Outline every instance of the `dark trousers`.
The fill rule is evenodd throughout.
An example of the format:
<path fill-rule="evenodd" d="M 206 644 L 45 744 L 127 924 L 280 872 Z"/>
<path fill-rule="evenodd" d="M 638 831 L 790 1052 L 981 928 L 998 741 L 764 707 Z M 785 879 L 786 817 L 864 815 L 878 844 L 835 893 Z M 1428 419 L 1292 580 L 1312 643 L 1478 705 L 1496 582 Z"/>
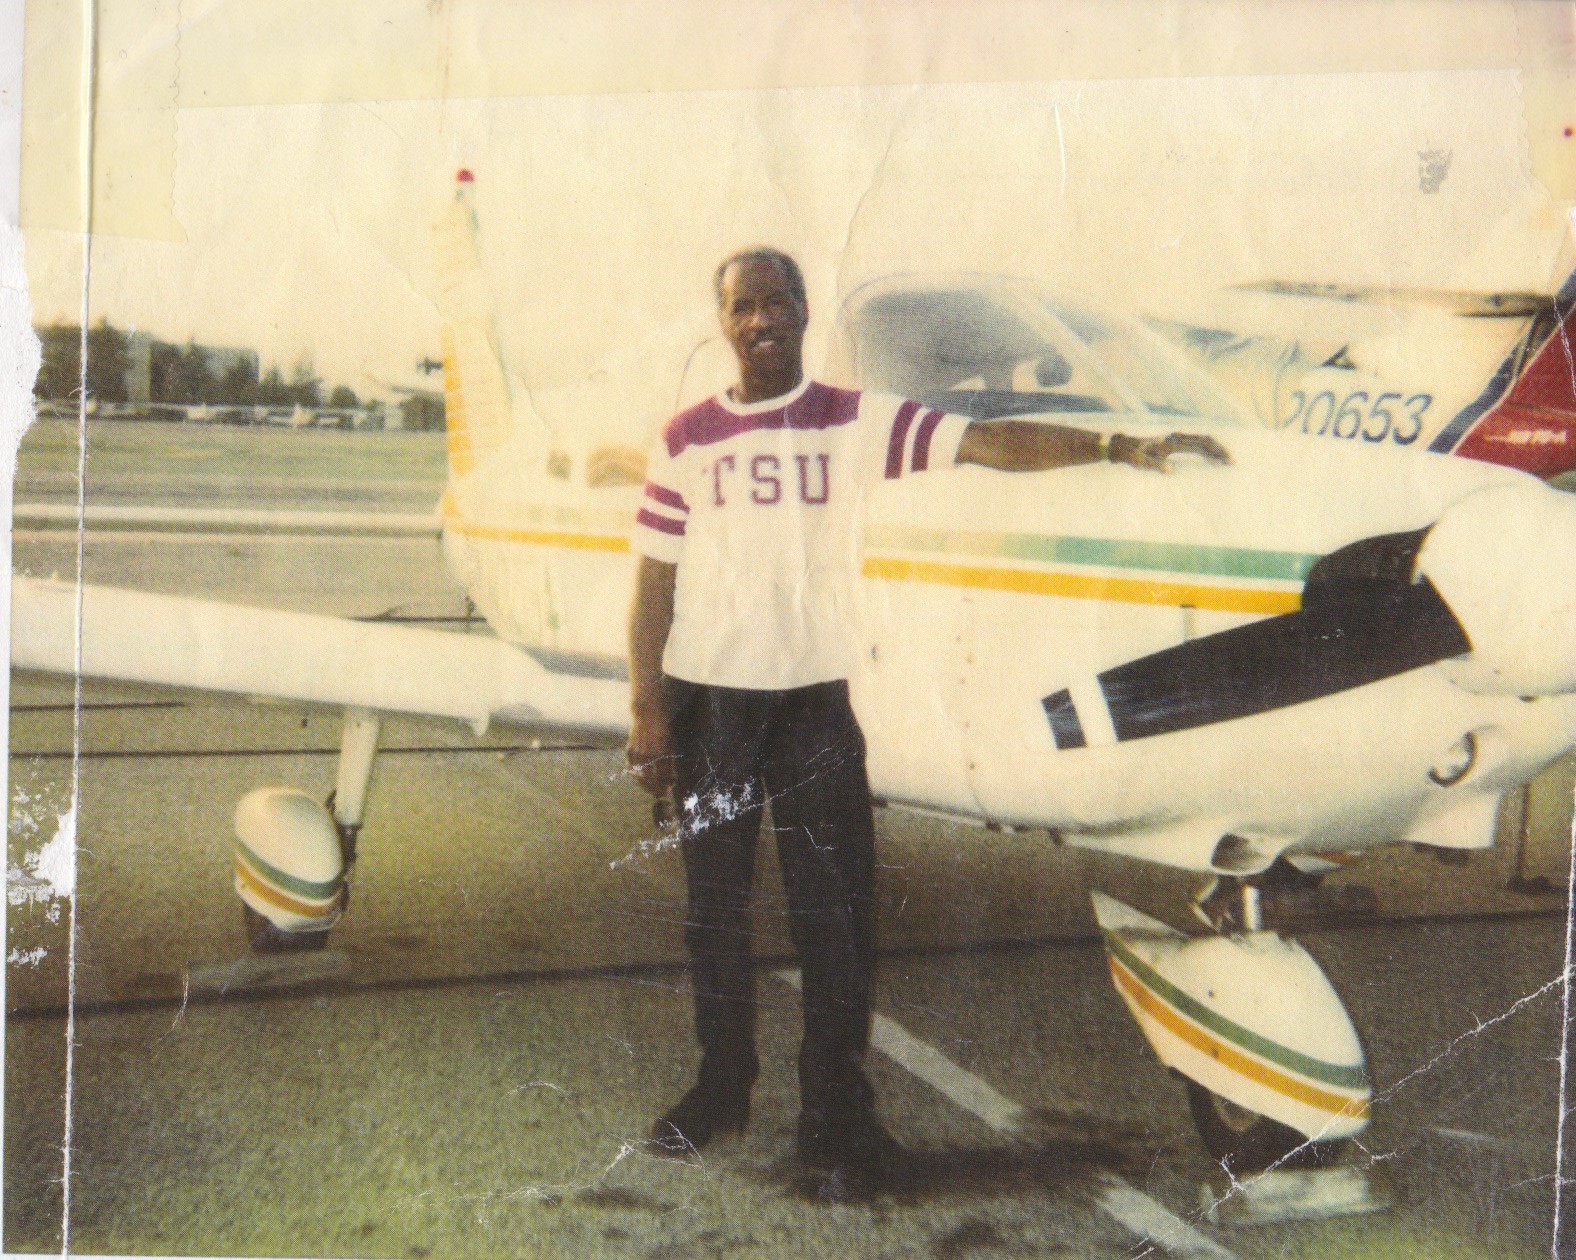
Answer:
<path fill-rule="evenodd" d="M 869 1039 L 874 950 L 874 839 L 864 740 L 850 706 L 845 681 L 782 691 L 760 691 L 704 686 L 669 678 L 667 682 L 682 844 L 689 898 L 685 937 L 691 956 L 697 1032 L 702 1052 L 701 1083 L 747 1092 L 758 1074 L 750 907 L 755 855 L 764 804 L 769 801 L 795 947 L 802 967 L 804 1033 L 799 1059 L 801 1097 L 806 1119 L 815 1120 L 871 1108 L 872 1096 L 861 1067 Z"/>

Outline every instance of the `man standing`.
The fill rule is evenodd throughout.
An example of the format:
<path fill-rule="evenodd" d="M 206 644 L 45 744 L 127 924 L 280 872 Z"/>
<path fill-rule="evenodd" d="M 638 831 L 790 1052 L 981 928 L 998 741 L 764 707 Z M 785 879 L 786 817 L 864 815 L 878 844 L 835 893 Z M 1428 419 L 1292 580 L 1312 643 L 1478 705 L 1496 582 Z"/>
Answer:
<path fill-rule="evenodd" d="M 869 484 L 958 463 L 1030 472 L 1108 459 L 1162 471 L 1178 451 L 1227 459 L 1213 439 L 1182 434 L 1155 441 L 1024 421 L 975 422 L 892 397 L 830 387 L 803 377 L 802 346 L 808 315 L 804 283 L 796 262 L 779 251 L 760 247 L 728 257 L 714 276 L 721 327 L 738 360 L 739 384 L 671 419 L 653 453 L 634 543 L 641 555 L 630 631 L 632 710 L 629 761 L 642 786 L 659 797 L 675 792 L 690 904 L 686 924 L 701 1062 L 697 1084 L 654 1125 L 653 1140 L 672 1153 L 701 1148 L 720 1134 L 743 1131 L 758 1070 L 749 894 L 763 806 L 770 803 L 794 942 L 802 966 L 804 1033 L 798 1064 L 801 1095 L 797 1153 L 810 1166 L 864 1177 L 878 1172 L 897 1147 L 876 1118 L 873 1092 L 862 1070 L 869 1034 L 874 956 L 873 825 L 863 738 L 849 704 L 847 678 L 861 499 Z"/>

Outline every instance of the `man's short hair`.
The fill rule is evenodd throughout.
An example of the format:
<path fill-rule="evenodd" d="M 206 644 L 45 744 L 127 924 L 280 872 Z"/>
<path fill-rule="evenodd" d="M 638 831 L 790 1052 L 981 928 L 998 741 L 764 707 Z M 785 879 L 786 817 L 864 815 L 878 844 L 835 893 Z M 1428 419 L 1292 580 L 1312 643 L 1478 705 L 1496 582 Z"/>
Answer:
<path fill-rule="evenodd" d="M 768 246 L 759 246 L 738 251 L 725 258 L 714 273 L 714 292 L 719 309 L 723 301 L 723 285 L 726 271 L 730 266 L 748 262 L 768 262 L 777 266 L 787 282 L 789 288 L 802 305 L 807 306 L 807 296 L 803 275 L 796 261 L 785 252 Z"/>

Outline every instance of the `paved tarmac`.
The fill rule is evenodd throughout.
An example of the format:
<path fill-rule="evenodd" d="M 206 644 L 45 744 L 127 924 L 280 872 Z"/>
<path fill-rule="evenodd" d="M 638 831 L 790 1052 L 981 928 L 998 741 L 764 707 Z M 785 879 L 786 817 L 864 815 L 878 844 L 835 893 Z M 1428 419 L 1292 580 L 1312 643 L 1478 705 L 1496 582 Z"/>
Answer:
<path fill-rule="evenodd" d="M 1194 878 L 1054 847 L 1043 834 L 996 834 L 885 810 L 879 815 L 882 947 L 874 1075 L 885 1120 L 910 1153 L 887 1189 L 865 1204 L 827 1203 L 792 1159 L 797 1009 L 777 875 L 764 851 L 758 917 L 764 1070 L 748 1135 L 689 1161 L 658 1160 L 642 1136 L 693 1071 L 681 941 L 682 875 L 613 751 L 405 719 L 387 723 L 351 905 L 327 953 L 263 973 L 248 958 L 228 871 L 229 813 L 251 786 L 285 781 L 324 795 L 332 781 L 338 719 L 332 712 L 90 683 L 80 712 L 62 681 L 13 675 L 3 1231 L 5 1251 L 220 1255 L 765 1257 L 1548 1256 L 1553 1215 L 1566 923 L 1559 897 L 1505 890 L 1518 875 L 1563 882 L 1570 793 L 1568 766 L 1538 785 L 1526 847 L 1517 802 L 1505 810 L 1499 847 L 1451 867 L 1413 850 L 1376 854 L 1332 881 L 1372 889 L 1379 913 L 1359 924 L 1300 933 L 1345 998 L 1366 1045 L 1376 1086 L 1375 1122 L 1351 1156 L 1393 1202 L 1390 1211 L 1347 1219 L 1215 1228 L 1202 1215 L 1200 1189 L 1217 1173 L 1191 1128 L 1184 1089 L 1158 1066 L 1111 987 L 1088 907 L 1095 886 L 1182 926 Z M 466 607 L 421 540 L 227 540 L 90 533 L 86 561 L 91 579 L 341 613 L 462 618 Z M 244 467 L 296 459 L 286 434 L 231 436 L 201 501 L 252 504 L 278 497 Z M 76 769 L 78 858 L 75 902 L 45 895 L 36 862 L 70 802 Z M 17 564 L 35 573 L 74 559 L 75 539 L 43 531 L 18 541 Z M 205 435 L 159 433 L 160 461 L 216 459 Z M 372 489 L 382 508 L 419 507 L 421 493 Z M 117 477 L 142 495 L 133 440 Z"/>
<path fill-rule="evenodd" d="M 1502 892 L 1510 848 L 1449 869 L 1414 853 L 1381 854 L 1340 878 L 1370 883 L 1393 915 L 1443 871 L 1458 901 L 1496 901 L 1517 913 L 1357 926 L 1302 934 L 1344 995 L 1368 1047 L 1378 1095 L 1375 1126 L 1355 1154 L 1396 1203 L 1387 1214 L 1218 1231 L 1200 1218 L 1200 1190 L 1214 1171 L 1187 1118 L 1185 1091 L 1156 1064 L 1112 989 L 1088 920 L 1087 889 L 1097 885 L 1178 921 L 1193 880 L 1055 849 L 1040 836 L 1003 836 L 882 811 L 880 1046 L 898 1029 L 1027 1112 L 1024 1132 L 1004 1134 L 879 1050 L 872 1058 L 885 1118 L 913 1156 L 892 1187 L 868 1205 L 824 1205 L 792 1159 L 797 995 L 772 972 L 762 977 L 765 1071 L 749 1136 L 685 1164 L 656 1159 L 642 1140 L 653 1115 L 683 1090 L 693 1066 L 680 936 L 682 881 L 612 750 L 533 748 L 525 736 L 476 738 L 437 723 L 391 722 L 349 911 L 326 955 L 294 961 L 277 977 L 250 975 L 228 871 L 228 811 L 248 787 L 278 780 L 325 792 L 332 772 L 333 718 L 276 706 L 91 686 L 83 716 L 71 1116 L 70 1249 L 83 1252 L 400 1256 L 1138 1256 L 1148 1233 L 1111 1193 L 1132 1190 L 1183 1242 L 1165 1254 L 1264 1256 L 1539 1256 L 1549 1254 L 1564 915 Z M 69 904 L 39 900 L 11 907 L 4 1236 L 7 1251 L 60 1251 Z M 68 721 L 58 683 L 19 679 L 15 735 L 12 865 L 36 850 L 69 786 Z M 790 965 L 776 871 L 763 861 L 758 949 L 772 968 Z"/>
<path fill-rule="evenodd" d="M 691 1064 L 682 971 L 644 967 L 409 985 L 324 984 L 317 992 L 154 1004 L 78 1014 L 71 1094 L 70 1247 L 72 1252 L 378 1256 L 1135 1256 L 1155 1253 L 1145 1235 L 1172 1238 L 1161 1254 L 1308 1257 L 1533 1257 L 1549 1255 L 1564 923 L 1544 917 L 1378 927 L 1305 937 L 1341 986 L 1369 1048 L 1379 1098 L 1374 1125 L 1353 1155 L 1395 1203 L 1382 1215 L 1218 1230 L 1200 1221 L 1200 1190 L 1215 1172 L 1187 1123 L 1183 1091 L 1151 1058 L 1105 979 L 1098 947 L 1086 942 L 928 952 L 884 959 L 879 978 L 882 1017 L 1029 1111 L 1028 1133 L 1009 1138 L 878 1052 L 871 1067 L 889 1127 L 910 1152 L 887 1189 L 865 1205 L 825 1204 L 792 1159 L 796 1002 L 788 984 L 762 977 L 764 1070 L 748 1135 L 686 1162 L 658 1159 L 642 1138 L 655 1112 L 685 1087 Z M 63 1019 L 13 1016 L 7 1026 L 6 1251 L 61 1251 Z"/>

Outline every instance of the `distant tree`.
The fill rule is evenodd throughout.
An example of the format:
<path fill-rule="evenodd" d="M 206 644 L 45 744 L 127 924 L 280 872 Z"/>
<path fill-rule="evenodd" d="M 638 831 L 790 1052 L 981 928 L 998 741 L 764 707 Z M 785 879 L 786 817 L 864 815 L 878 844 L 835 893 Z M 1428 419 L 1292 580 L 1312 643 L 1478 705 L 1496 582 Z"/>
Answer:
<path fill-rule="evenodd" d="M 150 399 L 154 402 L 185 405 L 216 402 L 219 383 L 210 366 L 206 352 L 191 340 L 184 348 L 156 341 L 150 351 Z"/>
<path fill-rule="evenodd" d="M 80 370 L 81 329 L 74 325 L 47 325 L 35 329 L 40 339 L 42 360 L 34 388 L 35 396 L 41 400 L 62 400 L 71 398 L 80 386 Z"/>
<path fill-rule="evenodd" d="M 270 366 L 256 388 L 256 399 L 259 404 L 273 407 L 290 405 L 293 400 L 289 386 L 285 383 L 280 369 L 276 366 Z"/>
<path fill-rule="evenodd" d="M 344 408 L 351 409 L 360 407 L 361 403 L 354 391 L 349 386 L 339 385 L 334 388 L 330 394 L 327 405 L 332 408 Z"/>
<path fill-rule="evenodd" d="M 316 407 L 320 405 L 321 393 L 321 381 L 315 374 L 310 355 L 303 355 L 293 367 L 289 389 L 292 402 L 303 407 Z"/>
<path fill-rule="evenodd" d="M 130 364 L 127 335 L 102 319 L 87 334 L 86 386 L 90 396 L 102 401 L 126 402 L 126 377 Z"/>
<path fill-rule="evenodd" d="M 257 360 L 248 355 L 232 365 L 220 377 L 216 387 L 214 401 L 233 406 L 248 406 L 258 401 L 259 385 Z"/>
<path fill-rule="evenodd" d="M 210 363 L 207 353 L 192 340 L 181 353 L 181 378 L 187 402 L 209 404 L 217 401 L 219 380 Z"/>
<path fill-rule="evenodd" d="M 158 403 L 177 403 L 185 401 L 181 353 L 178 347 L 166 343 L 155 341 L 150 348 L 149 377 L 149 400 Z"/>
<path fill-rule="evenodd" d="M 428 391 L 414 391 L 400 402 L 403 429 L 414 431 L 443 431 L 446 427 L 444 399 L 442 395 Z"/>

